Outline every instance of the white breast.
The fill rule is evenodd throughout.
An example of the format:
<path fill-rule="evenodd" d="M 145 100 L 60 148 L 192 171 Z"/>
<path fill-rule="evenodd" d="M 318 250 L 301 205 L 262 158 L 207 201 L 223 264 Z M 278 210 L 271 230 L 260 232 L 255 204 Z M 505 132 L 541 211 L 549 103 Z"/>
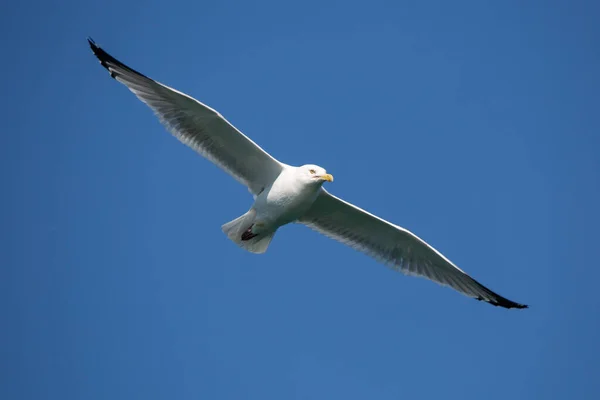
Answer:
<path fill-rule="evenodd" d="M 296 168 L 291 167 L 284 170 L 270 187 L 268 187 L 256 198 L 254 207 L 257 212 L 256 219 L 274 228 L 287 224 L 296 220 L 306 212 L 315 200 L 320 190 L 320 186 L 312 185 L 308 185 L 302 180 L 298 178 Z"/>

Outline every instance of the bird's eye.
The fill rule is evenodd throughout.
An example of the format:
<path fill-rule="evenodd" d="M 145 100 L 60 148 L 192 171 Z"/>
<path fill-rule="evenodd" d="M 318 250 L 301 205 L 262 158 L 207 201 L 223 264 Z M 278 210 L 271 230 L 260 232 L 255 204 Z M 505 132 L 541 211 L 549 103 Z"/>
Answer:
<path fill-rule="evenodd" d="M 309 170 L 310 174 L 314 174 L 317 172 L 313 169 L 311 169 Z"/>

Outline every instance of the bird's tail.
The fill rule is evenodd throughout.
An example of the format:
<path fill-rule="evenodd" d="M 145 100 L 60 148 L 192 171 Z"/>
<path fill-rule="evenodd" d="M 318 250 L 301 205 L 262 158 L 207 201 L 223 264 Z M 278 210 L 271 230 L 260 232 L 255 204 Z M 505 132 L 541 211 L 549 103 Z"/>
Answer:
<path fill-rule="evenodd" d="M 253 225 L 255 220 L 256 212 L 254 209 L 250 209 L 248 212 L 237 218 L 223 225 L 222 224 L 222 229 L 229 239 L 242 248 L 250 252 L 258 254 L 263 253 L 266 251 L 276 231 L 253 234 L 247 232 Z"/>

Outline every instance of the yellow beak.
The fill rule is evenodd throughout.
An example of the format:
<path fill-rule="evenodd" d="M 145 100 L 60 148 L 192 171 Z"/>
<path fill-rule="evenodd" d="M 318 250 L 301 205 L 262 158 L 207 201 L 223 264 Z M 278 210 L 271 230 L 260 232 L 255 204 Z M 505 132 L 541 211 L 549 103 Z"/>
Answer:
<path fill-rule="evenodd" d="M 320 177 L 320 178 L 325 181 L 332 182 L 333 182 L 334 179 L 332 175 L 330 174 L 325 174 Z"/>

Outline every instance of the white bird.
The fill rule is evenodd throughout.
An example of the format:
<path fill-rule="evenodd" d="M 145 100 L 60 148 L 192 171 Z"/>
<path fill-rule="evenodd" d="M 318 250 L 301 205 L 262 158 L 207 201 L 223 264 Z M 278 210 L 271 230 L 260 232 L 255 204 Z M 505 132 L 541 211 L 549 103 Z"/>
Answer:
<path fill-rule="evenodd" d="M 92 51 L 112 77 L 129 88 L 139 99 L 150 107 L 168 130 L 181 141 L 223 169 L 241 183 L 247 186 L 255 200 L 248 212 L 222 226 L 223 232 L 237 245 L 253 253 L 264 253 L 278 228 L 292 222 L 302 223 L 325 235 L 367 254 L 391 267 L 406 274 L 427 278 L 442 285 L 447 285 L 467 296 L 506 308 L 527 308 L 527 306 L 509 300 L 495 293 L 474 280 L 426 242 L 407 230 L 382 219 L 332 195 L 322 187 L 324 182 L 332 182 L 334 177 L 317 165 L 291 166 L 280 162 L 266 152 L 238 130 L 216 111 L 191 97 L 151 79 L 130 68 L 107 53 L 88 38 Z"/>

